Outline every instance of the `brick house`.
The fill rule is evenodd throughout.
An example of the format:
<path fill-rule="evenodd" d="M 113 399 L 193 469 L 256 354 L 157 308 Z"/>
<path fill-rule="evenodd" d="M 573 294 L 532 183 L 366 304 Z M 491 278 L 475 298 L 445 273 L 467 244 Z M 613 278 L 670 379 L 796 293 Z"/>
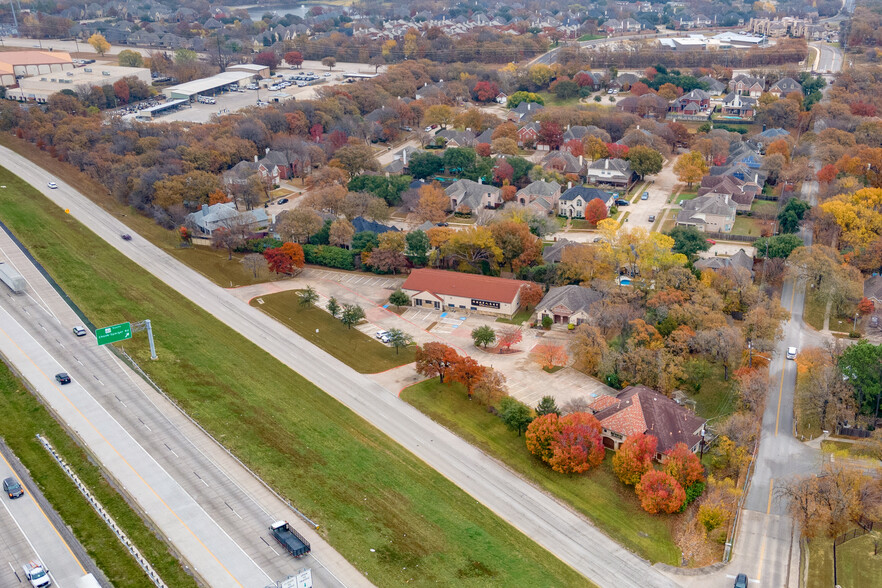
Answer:
<path fill-rule="evenodd" d="M 519 310 L 521 289 L 530 282 L 481 275 L 434 269 L 425 268 L 413 270 L 400 288 L 410 296 L 412 306 L 432 310 L 460 309 L 510 318 Z"/>

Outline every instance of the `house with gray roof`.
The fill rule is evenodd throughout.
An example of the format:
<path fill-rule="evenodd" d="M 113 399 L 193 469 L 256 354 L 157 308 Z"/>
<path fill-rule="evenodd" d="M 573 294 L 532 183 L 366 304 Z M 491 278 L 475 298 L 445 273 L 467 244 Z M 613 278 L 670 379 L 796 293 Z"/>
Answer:
<path fill-rule="evenodd" d="M 450 199 L 450 210 L 466 209 L 474 211 L 484 208 L 494 209 L 502 204 L 501 190 L 496 187 L 466 179 L 460 179 L 444 190 Z"/>
<path fill-rule="evenodd" d="M 530 102 L 521 102 L 518 106 L 508 111 L 507 120 L 516 123 L 525 123 L 531 121 L 534 115 L 535 115 L 545 108 L 541 104 Z"/>
<path fill-rule="evenodd" d="M 628 188 L 637 178 L 637 174 L 630 168 L 630 164 L 626 160 L 605 158 L 595 161 L 588 165 L 587 174 L 588 181 L 597 184 L 606 184 Z"/>
<path fill-rule="evenodd" d="M 582 177 L 585 175 L 585 165 L 584 156 L 581 155 L 577 157 L 572 155 L 568 150 L 555 150 L 548 153 L 542 160 L 540 164 L 546 171 L 554 171 L 563 174 L 570 174 Z"/>
<path fill-rule="evenodd" d="M 577 325 L 588 322 L 591 305 L 603 299 L 604 295 L 600 292 L 591 288 L 575 285 L 569 285 L 551 288 L 536 307 L 538 321 L 543 320 L 545 316 L 551 317 L 554 324 L 570 324 Z"/>
<path fill-rule="evenodd" d="M 612 193 L 596 188 L 590 188 L 582 186 L 573 186 L 561 194 L 558 204 L 558 215 L 570 218 L 584 218 L 585 209 L 589 202 L 595 199 L 599 199 L 606 207 L 608 212 L 615 198 Z"/>
<path fill-rule="evenodd" d="M 225 228 L 242 223 L 247 223 L 252 232 L 264 229 L 268 226 L 270 220 L 265 208 L 260 208 L 240 213 L 233 202 L 228 202 L 211 205 L 203 204 L 201 209 L 186 216 L 186 225 L 194 227 L 203 234 L 209 236 L 216 230 L 220 228 Z"/>
<path fill-rule="evenodd" d="M 710 76 L 702 76 L 698 81 L 707 84 L 707 93 L 711 96 L 720 96 L 725 92 L 727 87 L 725 83 L 717 80 Z"/>
<path fill-rule="evenodd" d="M 707 194 L 728 194 L 736 206 L 737 211 L 744 212 L 749 212 L 756 195 L 760 192 L 761 187 L 756 184 L 752 181 L 745 181 L 731 175 L 708 175 L 703 178 L 697 193 L 698 196 L 703 196 Z"/>
<path fill-rule="evenodd" d="M 586 247 L 590 245 L 569 240 L 570 239 L 561 238 L 543 249 L 542 256 L 546 264 L 561 263 L 563 252 L 567 249 L 573 247 Z"/>
<path fill-rule="evenodd" d="M 736 213 L 736 206 L 728 194 L 708 194 L 684 202 L 681 210 L 678 214 L 676 222 L 677 226 L 692 226 L 703 232 L 709 232 L 728 233 L 733 229 Z"/>
<path fill-rule="evenodd" d="M 773 84 L 769 89 L 769 93 L 779 98 L 784 97 L 793 92 L 803 93 L 803 89 L 800 83 L 789 77 L 784 77 Z"/>
<path fill-rule="evenodd" d="M 863 296 L 874 302 L 874 304 L 877 309 L 882 308 L 882 276 L 875 275 L 868 278 L 864 281 Z"/>
<path fill-rule="evenodd" d="M 516 201 L 520 204 L 526 206 L 538 198 L 543 197 L 552 199 L 556 207 L 561 191 L 561 185 L 554 181 L 548 182 L 544 180 L 538 180 L 530 184 L 519 190 L 516 194 Z"/>
<path fill-rule="evenodd" d="M 707 269 L 717 271 L 726 268 L 733 268 L 740 267 L 745 269 L 752 273 L 753 271 L 754 261 L 753 257 L 745 253 L 744 249 L 740 249 L 735 254 L 729 257 L 716 256 L 705 258 L 698 260 L 694 263 L 694 267 L 702 270 Z"/>

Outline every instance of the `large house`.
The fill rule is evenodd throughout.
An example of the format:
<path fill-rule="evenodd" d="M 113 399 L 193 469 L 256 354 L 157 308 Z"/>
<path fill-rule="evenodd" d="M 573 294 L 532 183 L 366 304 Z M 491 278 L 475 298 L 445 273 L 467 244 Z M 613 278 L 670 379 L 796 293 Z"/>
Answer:
<path fill-rule="evenodd" d="M 266 228 L 270 221 L 265 208 L 257 208 L 251 211 L 239 212 L 234 204 L 230 202 L 211 205 L 203 204 L 201 209 L 186 216 L 187 225 L 194 227 L 204 235 L 211 236 L 214 231 L 221 228 L 230 228 L 242 224 L 247 224 L 250 231 L 254 232 Z"/>
<path fill-rule="evenodd" d="M 561 263 L 564 251 L 570 248 L 588 247 L 589 245 L 573 241 L 563 238 L 554 242 L 550 245 L 544 248 L 542 254 L 543 261 L 547 264 Z"/>
<path fill-rule="evenodd" d="M 735 254 L 729 257 L 714 256 L 698 260 L 694 263 L 694 267 L 701 270 L 707 269 L 717 271 L 726 268 L 735 268 L 740 267 L 746 269 L 752 274 L 754 263 L 753 257 L 745 253 L 743 249 L 739 249 Z"/>
<path fill-rule="evenodd" d="M 729 84 L 730 90 L 740 95 L 757 98 L 762 94 L 765 89 L 766 78 L 754 77 L 744 74 L 740 74 L 732 78 Z"/>
<path fill-rule="evenodd" d="M 564 175 L 574 175 L 580 177 L 585 176 L 585 161 L 582 155 L 575 157 L 568 151 L 555 150 L 548 153 L 542 160 L 540 164 L 545 170 L 557 172 Z"/>
<path fill-rule="evenodd" d="M 703 76 L 697 81 L 707 84 L 707 93 L 711 96 L 720 96 L 725 92 L 726 88 L 726 84 L 722 82 L 717 80 L 710 76 Z"/>
<path fill-rule="evenodd" d="M 723 115 L 732 116 L 744 119 L 748 119 L 753 118 L 756 112 L 756 108 L 757 102 L 755 98 L 740 95 L 736 92 L 732 92 L 725 97 L 722 104 L 721 111 Z"/>
<path fill-rule="evenodd" d="M 586 205 L 593 200 L 598 199 L 602 202 L 608 211 L 612 205 L 614 200 L 613 194 L 596 188 L 591 188 L 580 186 L 574 186 L 566 190 L 560 197 L 558 203 L 558 215 L 570 218 L 584 218 Z"/>
<path fill-rule="evenodd" d="M 749 212 L 755 197 L 762 188 L 752 181 L 745 181 L 731 175 L 709 175 L 702 178 L 701 184 L 696 195 L 701 196 L 709 194 L 728 194 L 733 202 L 736 204 L 736 210 L 740 212 Z"/>
<path fill-rule="evenodd" d="M 561 186 L 556 182 L 547 182 L 544 180 L 538 180 L 526 186 L 517 192 L 515 200 L 521 205 L 530 207 L 540 211 L 544 211 L 546 214 L 557 209 L 558 203 L 561 193 Z"/>
<path fill-rule="evenodd" d="M 542 320 L 547 316 L 552 318 L 554 324 L 566 324 L 579 325 L 588 321 L 591 305 L 605 297 L 602 293 L 594 289 L 576 285 L 569 285 L 551 288 L 536 307 L 538 319 Z"/>
<path fill-rule="evenodd" d="M 658 440 L 655 459 L 663 462 L 665 453 L 671 450 L 679 443 L 683 443 L 693 452 L 698 452 L 703 438 L 705 421 L 666 396 L 647 387 L 640 385 L 626 387 L 614 396 L 602 395 L 590 405 L 589 409 L 601 424 L 604 447 L 615 450 L 630 436 L 642 433 L 655 436 Z"/>
<path fill-rule="evenodd" d="M 736 206 L 728 194 L 708 194 L 683 202 L 682 210 L 678 213 L 676 224 L 680 226 L 693 226 L 703 232 L 711 232 L 728 233 L 733 229 L 736 213 Z"/>
<path fill-rule="evenodd" d="M 605 158 L 593 162 L 588 166 L 587 173 L 588 181 L 597 184 L 607 184 L 622 187 L 629 187 L 637 178 L 637 174 L 631 170 L 630 165 L 627 161 L 620 159 L 615 159 Z"/>
<path fill-rule="evenodd" d="M 460 179 L 448 187 L 445 191 L 450 199 L 450 210 L 456 211 L 457 209 L 466 208 L 470 211 L 474 211 L 483 208 L 496 208 L 502 204 L 501 192 L 500 188 L 466 179 Z"/>
<path fill-rule="evenodd" d="M 673 112 L 689 115 L 698 115 L 703 111 L 707 110 L 710 104 L 710 94 L 703 90 L 699 89 L 695 89 L 681 96 L 672 102 L 669 109 Z"/>
<path fill-rule="evenodd" d="M 779 80 L 770 87 L 769 93 L 779 98 L 784 97 L 793 92 L 801 94 L 803 93 L 803 89 L 800 83 L 789 77 L 786 77 Z"/>
<path fill-rule="evenodd" d="M 423 268 L 413 270 L 400 288 L 410 296 L 412 305 L 419 308 L 438 310 L 461 309 L 507 317 L 513 316 L 519 310 L 521 289 L 530 282 L 480 275 L 434 269 Z"/>
<path fill-rule="evenodd" d="M 507 116 L 507 120 L 515 123 L 532 121 L 532 117 L 542 110 L 544 106 L 540 104 L 531 102 L 521 102 L 518 106 L 510 110 Z"/>

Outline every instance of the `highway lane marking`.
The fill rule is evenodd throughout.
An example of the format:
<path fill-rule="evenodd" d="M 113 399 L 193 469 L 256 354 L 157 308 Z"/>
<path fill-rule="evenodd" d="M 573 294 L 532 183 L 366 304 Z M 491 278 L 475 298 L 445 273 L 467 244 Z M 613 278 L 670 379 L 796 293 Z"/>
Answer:
<path fill-rule="evenodd" d="M 194 471 L 194 475 L 207 487 L 209 487 L 209 486 L 206 481 L 199 476 L 199 474 Z"/>
<path fill-rule="evenodd" d="M 770 478 L 770 484 L 768 500 L 767 509 L 766 515 L 770 514 L 772 500 L 772 496 L 774 484 L 774 478 Z"/>
<path fill-rule="evenodd" d="M 119 398 L 119 396 L 115 394 L 116 399 L 125 407 L 127 408 L 127 406 L 123 401 L 123 400 Z"/>
<path fill-rule="evenodd" d="M 55 532 L 58 537 L 62 542 L 73 558 L 79 566 L 85 576 L 87 572 L 82 564 L 73 552 L 71 548 L 61 535 L 55 526 L 46 514 L 36 499 L 32 496 L 30 496 L 31 499 L 40 512 Z M 0 456 L 6 464 L 21 486 L 25 487 L 22 481 L 14 470 L 9 462 L 1 452 Z M 30 544 L 29 539 L 28 542 Z"/>
<path fill-rule="evenodd" d="M 265 540 L 263 536 L 261 536 L 260 538 L 278 557 L 279 553 L 272 547 L 272 545 Z"/>
<path fill-rule="evenodd" d="M 167 443 L 164 443 L 164 444 L 169 451 L 174 455 L 179 458 L 178 454 L 173 450 L 171 448 Z"/>
<path fill-rule="evenodd" d="M 61 389 L 52 382 L 54 382 L 18 344 L 6 331 L 0 328 L 0 330 L 22 355 L 30 361 L 34 367 L 72 408 L 94 431 L 101 439 L 119 458 L 154 496 L 175 518 L 232 579 L 237 585 L 244 588 L 242 584 L 181 518 L 142 476 L 103 434 L 80 410 Z M 256 566 L 262 571 L 262 567 Z"/>
<path fill-rule="evenodd" d="M 241 515 L 240 515 L 234 510 L 232 506 L 230 506 L 225 500 L 224 503 L 233 513 L 234 514 L 240 518 L 240 520 L 242 519 Z"/>
<path fill-rule="evenodd" d="M 775 431 L 775 436 L 778 436 L 779 425 L 781 406 L 783 394 L 783 387 L 784 375 L 786 368 L 786 358 L 782 366 L 778 403 L 776 412 Z M 792 284 L 792 289 L 791 298 L 788 311 L 792 313 L 793 305 L 795 298 L 795 291 L 798 283 L 794 280 Z"/>
<path fill-rule="evenodd" d="M 152 432 L 152 429 L 139 417 L 138 416 L 139 423 L 140 421 L 142 425 L 150 431 Z"/>
<path fill-rule="evenodd" d="M 106 385 L 97 377 L 98 376 L 93 374 L 93 378 L 97 381 L 103 386 Z"/>

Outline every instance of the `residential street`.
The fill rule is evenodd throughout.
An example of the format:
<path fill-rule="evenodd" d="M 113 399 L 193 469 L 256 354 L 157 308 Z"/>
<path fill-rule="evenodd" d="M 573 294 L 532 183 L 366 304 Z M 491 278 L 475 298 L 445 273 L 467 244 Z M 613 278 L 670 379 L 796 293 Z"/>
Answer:
<path fill-rule="evenodd" d="M 14 170 L 49 198 L 120 251 L 196 304 L 317 385 L 394 439 L 511 524 L 590 579 L 600 585 L 638 588 L 674 586 L 674 582 L 600 532 L 583 517 L 518 476 L 495 460 L 414 409 L 370 379 L 358 373 L 194 271 L 135 234 L 131 241 L 122 240 L 119 236 L 132 230 L 58 178 L 58 190 L 47 189 L 49 174 L 8 149 L 1 149 L 0 164 Z"/>

